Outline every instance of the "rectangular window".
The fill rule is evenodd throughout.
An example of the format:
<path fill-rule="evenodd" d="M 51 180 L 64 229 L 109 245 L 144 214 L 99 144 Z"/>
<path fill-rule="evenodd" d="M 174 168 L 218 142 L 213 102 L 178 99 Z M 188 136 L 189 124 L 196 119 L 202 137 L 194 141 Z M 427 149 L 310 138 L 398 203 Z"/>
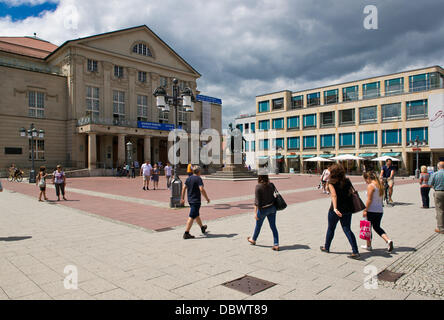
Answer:
<path fill-rule="evenodd" d="M 292 102 L 291 109 L 295 109 L 302 108 L 303 106 L 303 95 L 299 95 L 301 96 L 296 96 L 292 97 Z"/>
<path fill-rule="evenodd" d="M 28 94 L 29 109 L 28 110 L 28 116 L 31 117 L 43 118 L 44 117 L 45 99 L 45 94 L 42 92 L 33 91 L 29 91 Z"/>
<path fill-rule="evenodd" d="M 159 109 L 159 123 L 168 123 L 169 121 L 169 112 L 167 111 L 160 111 Z"/>
<path fill-rule="evenodd" d="M 187 124 L 187 112 L 185 112 L 185 108 L 181 106 L 180 105 L 177 112 L 178 120 L 178 125 L 183 127 L 181 128 L 184 129 Z"/>
<path fill-rule="evenodd" d="M 393 121 L 400 120 L 401 118 L 401 103 L 395 103 L 393 104 L 386 104 L 381 106 L 382 114 L 382 120 L 383 122 L 388 121 Z"/>
<path fill-rule="evenodd" d="M 304 137 L 303 138 L 303 148 L 306 149 L 316 149 L 317 145 L 317 136 L 306 136 Z"/>
<path fill-rule="evenodd" d="M 401 129 L 395 129 L 393 130 L 383 130 L 382 133 L 382 144 L 385 145 L 400 145 L 402 142 L 402 138 Z"/>
<path fill-rule="evenodd" d="M 253 123 L 255 122 L 251 123 L 251 133 L 255 133 L 255 123 Z"/>
<path fill-rule="evenodd" d="M 354 147 L 355 145 L 355 133 L 341 133 L 339 136 L 339 146 L 342 147 Z"/>
<path fill-rule="evenodd" d="M 355 86 L 354 86 L 343 88 L 343 102 L 352 101 L 357 101 L 359 98 L 359 90 L 357 85 Z"/>
<path fill-rule="evenodd" d="M 397 78 L 395 79 L 385 80 L 385 95 L 388 96 L 403 93 L 404 89 L 404 78 Z"/>
<path fill-rule="evenodd" d="M 275 138 L 277 139 L 273 139 L 273 150 L 276 150 L 280 148 L 284 149 L 284 138 Z"/>
<path fill-rule="evenodd" d="M 268 120 L 262 120 L 260 121 L 259 122 L 259 130 L 268 131 L 270 126 L 270 121 Z"/>
<path fill-rule="evenodd" d="M 355 109 L 349 109 L 345 110 L 340 110 L 339 113 L 339 119 L 340 125 L 346 125 L 355 124 Z"/>
<path fill-rule="evenodd" d="M 256 141 L 251 141 L 251 151 L 254 152 L 256 151 L 255 142 Z"/>
<path fill-rule="evenodd" d="M 243 124 L 237 124 L 236 127 L 238 129 L 243 133 Z"/>
<path fill-rule="evenodd" d="M 428 145 L 428 127 L 420 127 L 418 128 L 408 128 L 407 131 L 407 135 L 406 140 L 407 138 L 406 144 L 408 144 L 409 142 L 413 142 L 417 137 L 420 142 L 425 141 Z"/>
<path fill-rule="evenodd" d="M 37 160 L 45 160 L 45 144 L 43 139 L 34 139 L 34 159 Z M 31 139 L 29 139 L 29 144 L 28 142 L 29 150 L 29 160 L 33 159 L 32 158 L 32 148 Z"/>
<path fill-rule="evenodd" d="M 424 100 L 410 101 L 406 103 L 406 109 L 407 119 L 423 119 L 428 117 L 428 100 L 426 99 Z"/>
<path fill-rule="evenodd" d="M 137 95 L 138 116 L 137 119 L 139 121 L 148 121 L 148 107 L 147 103 L 148 97 L 144 95 Z"/>
<path fill-rule="evenodd" d="M 269 101 L 263 101 L 258 103 L 258 112 L 268 112 L 269 110 Z"/>
<path fill-rule="evenodd" d="M 409 88 L 410 92 L 415 92 L 422 91 L 439 88 L 443 88 L 444 76 L 438 72 L 431 72 L 433 73 L 428 73 L 410 76 L 409 77 Z"/>
<path fill-rule="evenodd" d="M 147 73 L 142 71 L 138 71 L 138 81 L 144 83 L 146 82 L 147 78 Z"/>
<path fill-rule="evenodd" d="M 268 151 L 269 149 L 269 140 L 267 139 L 263 139 L 259 140 L 259 150 L 262 151 Z"/>
<path fill-rule="evenodd" d="M 303 118 L 303 127 L 306 128 L 316 128 L 317 126 L 317 119 L 316 114 L 310 114 L 308 115 L 304 115 Z"/>
<path fill-rule="evenodd" d="M 125 92 L 121 91 L 113 90 L 113 116 L 114 124 L 120 124 L 120 122 L 125 120 Z"/>
<path fill-rule="evenodd" d="M 249 142 L 247 141 L 245 141 L 245 152 L 249 152 Z"/>
<path fill-rule="evenodd" d="M 335 146 L 335 134 L 328 134 L 326 135 L 321 135 L 320 138 L 321 148 L 334 148 Z"/>
<path fill-rule="evenodd" d="M 272 104 L 273 110 L 279 110 L 284 109 L 284 99 L 282 98 L 277 98 L 279 99 L 274 99 L 272 100 Z"/>
<path fill-rule="evenodd" d="M 87 86 L 86 89 L 86 115 L 91 118 L 89 119 L 95 120 L 97 121 L 99 117 L 100 113 L 99 92 L 99 88 L 95 87 Z"/>
<path fill-rule="evenodd" d="M 369 131 L 365 132 L 360 132 L 360 146 L 376 146 L 377 144 L 377 131 Z"/>
<path fill-rule="evenodd" d="M 245 123 L 245 132 L 248 133 L 249 133 L 249 123 Z"/>
<path fill-rule="evenodd" d="M 333 104 L 338 103 L 339 96 L 338 93 L 338 89 L 336 89 L 332 90 L 324 91 L 324 104 Z"/>
<path fill-rule="evenodd" d="M 316 106 L 320 105 L 320 94 L 318 91 L 317 93 L 307 94 L 307 107 Z"/>
<path fill-rule="evenodd" d="M 279 118 L 277 119 L 273 119 L 272 121 L 273 129 L 284 129 L 284 118 Z"/>
<path fill-rule="evenodd" d="M 168 79 L 166 77 L 160 76 L 159 79 L 159 86 L 166 88 L 168 85 Z"/>
<path fill-rule="evenodd" d="M 374 123 L 377 122 L 377 106 L 370 106 L 368 107 L 363 107 L 359 109 L 359 118 L 360 124 L 370 123 Z"/>
<path fill-rule="evenodd" d="M 363 99 L 368 99 L 378 97 L 380 96 L 380 81 L 376 82 L 365 84 L 362 85 L 363 91 Z"/>
<path fill-rule="evenodd" d="M 114 66 L 114 76 L 118 78 L 122 78 L 124 77 L 124 73 L 123 68 L 122 66 L 116 66 L 118 65 Z"/>
<path fill-rule="evenodd" d="M 334 127 L 335 125 L 335 112 L 333 111 L 329 112 L 324 112 L 320 114 L 321 120 L 320 118 L 321 123 L 320 125 L 322 128 L 327 127 Z"/>
<path fill-rule="evenodd" d="M 98 72 L 98 62 L 96 60 L 88 59 L 87 62 L 87 70 L 90 72 Z"/>
<path fill-rule="evenodd" d="M 299 150 L 300 148 L 300 137 L 288 137 L 287 140 L 287 149 L 290 150 Z"/>
<path fill-rule="evenodd" d="M 288 117 L 287 120 L 287 129 L 290 130 L 299 129 L 300 124 L 299 123 L 299 116 L 294 116 L 292 117 Z"/>

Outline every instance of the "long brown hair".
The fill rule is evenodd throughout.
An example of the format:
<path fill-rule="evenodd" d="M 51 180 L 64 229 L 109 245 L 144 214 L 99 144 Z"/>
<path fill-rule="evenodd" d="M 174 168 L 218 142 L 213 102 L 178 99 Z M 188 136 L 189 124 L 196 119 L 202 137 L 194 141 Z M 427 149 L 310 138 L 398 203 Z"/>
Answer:
<path fill-rule="evenodd" d="M 338 183 L 342 186 L 343 186 L 346 180 L 345 170 L 341 164 L 334 164 L 330 167 L 329 171 L 330 171 L 329 181 L 333 181 L 333 183 Z"/>
<path fill-rule="evenodd" d="M 374 171 L 368 171 L 370 172 L 365 172 L 363 173 L 363 177 L 365 180 L 369 179 L 372 181 L 376 182 L 376 184 L 377 184 L 380 197 L 382 197 L 384 194 L 384 187 L 382 183 Z"/>

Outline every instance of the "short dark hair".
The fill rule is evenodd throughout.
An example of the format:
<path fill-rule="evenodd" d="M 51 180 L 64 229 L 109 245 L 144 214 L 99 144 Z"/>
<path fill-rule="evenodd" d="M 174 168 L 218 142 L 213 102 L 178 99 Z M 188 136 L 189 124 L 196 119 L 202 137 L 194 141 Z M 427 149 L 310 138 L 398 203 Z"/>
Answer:
<path fill-rule="evenodd" d="M 269 176 L 267 175 L 259 175 L 258 178 L 258 183 L 267 184 L 269 183 Z"/>
<path fill-rule="evenodd" d="M 197 175 L 199 172 L 200 174 L 201 169 L 200 166 L 196 165 L 192 167 L 193 173 Z"/>

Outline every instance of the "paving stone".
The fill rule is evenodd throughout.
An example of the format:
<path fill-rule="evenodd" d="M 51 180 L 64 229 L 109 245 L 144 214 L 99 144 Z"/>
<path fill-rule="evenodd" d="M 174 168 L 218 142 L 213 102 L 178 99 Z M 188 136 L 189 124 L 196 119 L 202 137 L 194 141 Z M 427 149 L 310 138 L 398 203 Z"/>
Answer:
<path fill-rule="evenodd" d="M 79 288 L 86 292 L 87 294 L 91 295 L 95 295 L 116 289 L 117 287 L 111 283 L 105 280 L 100 278 L 96 278 L 96 279 L 86 281 L 79 284 Z"/>
<path fill-rule="evenodd" d="M 35 283 L 31 281 L 27 281 L 27 282 L 16 283 L 12 284 L 4 285 L 1 287 L 8 297 L 13 299 L 40 292 L 42 291 Z"/>

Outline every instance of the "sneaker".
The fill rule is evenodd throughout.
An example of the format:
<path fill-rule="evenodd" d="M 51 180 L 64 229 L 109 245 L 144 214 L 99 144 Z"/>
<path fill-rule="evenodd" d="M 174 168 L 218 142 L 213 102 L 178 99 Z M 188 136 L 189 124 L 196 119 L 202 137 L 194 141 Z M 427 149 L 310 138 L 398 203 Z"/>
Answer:
<path fill-rule="evenodd" d="M 143 190 L 146 190 L 145 186 L 144 188 L 143 186 Z"/>
<path fill-rule="evenodd" d="M 361 249 L 362 248 L 368 251 L 372 251 L 372 247 L 370 245 L 369 247 L 366 245 L 361 245 Z"/>
<path fill-rule="evenodd" d="M 389 252 L 393 251 L 393 242 L 391 239 L 388 243 L 388 252 Z"/>
<path fill-rule="evenodd" d="M 208 225 L 203 225 L 201 228 L 201 230 L 202 234 L 206 234 L 207 226 Z"/>
<path fill-rule="evenodd" d="M 184 233 L 183 238 L 184 239 L 193 239 L 196 237 L 194 236 L 193 236 L 189 233 Z"/>

